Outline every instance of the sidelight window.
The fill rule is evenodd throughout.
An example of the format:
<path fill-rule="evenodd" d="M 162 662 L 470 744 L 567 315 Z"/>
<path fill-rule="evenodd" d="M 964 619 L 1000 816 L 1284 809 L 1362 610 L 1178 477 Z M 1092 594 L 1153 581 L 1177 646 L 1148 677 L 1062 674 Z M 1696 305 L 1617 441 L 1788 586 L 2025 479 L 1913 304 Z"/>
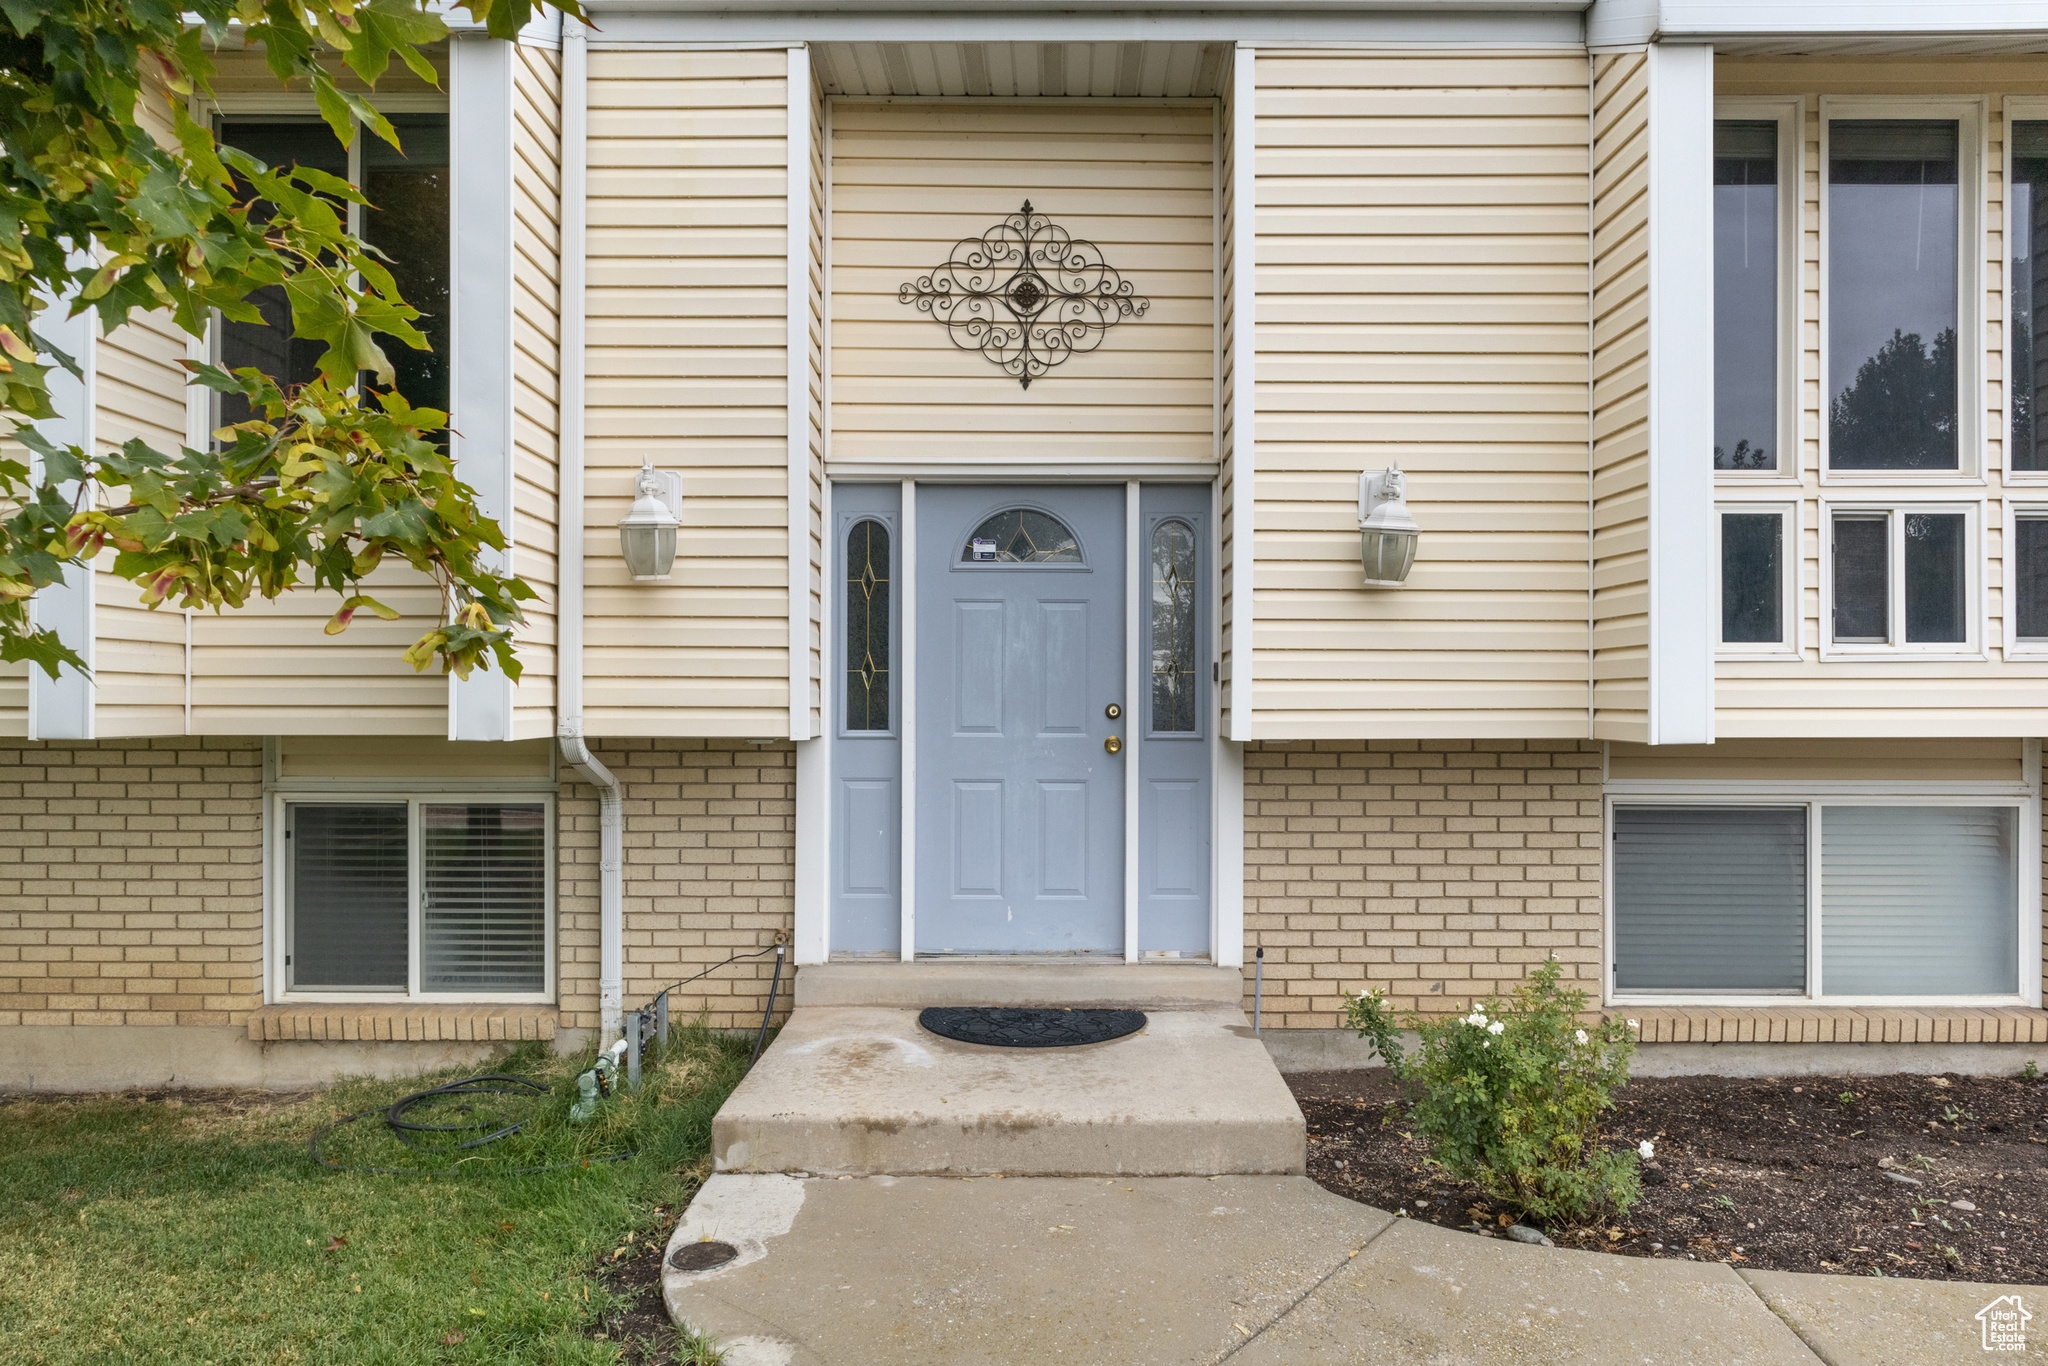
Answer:
<path fill-rule="evenodd" d="M 857 522 L 849 532 L 846 550 L 846 730 L 866 732 L 890 730 L 891 587 L 889 530 L 880 520 L 868 519 Z"/>
<path fill-rule="evenodd" d="M 1196 536 L 1191 524 L 1176 518 L 1159 522 L 1152 531 L 1150 566 L 1151 733 L 1157 734 L 1192 733 L 1198 730 L 1197 623 Z"/>
<path fill-rule="evenodd" d="M 550 805 L 543 800 L 390 799 L 288 801 L 284 806 L 286 914 L 283 980 L 287 991 L 465 998 L 542 995 L 550 988 Z"/>

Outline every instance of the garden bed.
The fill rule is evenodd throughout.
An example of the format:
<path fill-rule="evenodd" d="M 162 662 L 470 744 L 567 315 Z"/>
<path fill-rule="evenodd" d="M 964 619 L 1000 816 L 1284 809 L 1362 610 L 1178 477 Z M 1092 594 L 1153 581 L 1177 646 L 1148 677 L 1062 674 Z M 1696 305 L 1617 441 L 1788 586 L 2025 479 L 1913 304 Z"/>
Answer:
<path fill-rule="evenodd" d="M 1559 1245 L 1637 1256 L 1690 1258 L 1764 1269 L 2017 1283 L 2048 1283 L 2048 1083 L 2002 1078 L 1903 1075 L 1886 1077 L 1747 1079 L 1712 1077 L 1640 1078 L 1621 1092 L 1605 1132 L 1618 1145 L 1655 1144 L 1640 1202 L 1626 1215 L 1577 1229 L 1545 1229 Z M 1435 1223 L 1501 1235 L 1513 1212 L 1438 1171 L 1404 1120 L 1388 1073 L 1374 1070 L 1296 1074 L 1288 1080 L 1309 1122 L 1309 1176 L 1336 1194 Z"/>

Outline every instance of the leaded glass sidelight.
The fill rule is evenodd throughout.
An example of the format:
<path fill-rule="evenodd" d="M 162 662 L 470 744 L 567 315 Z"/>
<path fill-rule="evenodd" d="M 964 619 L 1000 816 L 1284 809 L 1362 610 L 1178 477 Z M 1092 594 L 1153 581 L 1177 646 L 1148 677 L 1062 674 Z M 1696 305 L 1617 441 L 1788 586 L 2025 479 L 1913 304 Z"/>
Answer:
<path fill-rule="evenodd" d="M 890 536 L 885 524 L 869 518 L 856 523 L 849 533 L 846 550 L 846 730 L 851 731 L 887 731 L 890 727 Z"/>
<path fill-rule="evenodd" d="M 1151 729 L 1153 733 L 1184 733 L 1196 731 L 1198 680 L 1195 672 L 1197 642 L 1195 556 L 1196 539 L 1192 527 L 1184 521 L 1166 519 L 1153 528 L 1151 544 Z"/>
<path fill-rule="evenodd" d="M 962 563 L 1079 564 L 1084 560 L 1075 534 L 1055 516 L 1033 509 L 1007 509 L 984 520 L 972 533 L 959 556 Z"/>

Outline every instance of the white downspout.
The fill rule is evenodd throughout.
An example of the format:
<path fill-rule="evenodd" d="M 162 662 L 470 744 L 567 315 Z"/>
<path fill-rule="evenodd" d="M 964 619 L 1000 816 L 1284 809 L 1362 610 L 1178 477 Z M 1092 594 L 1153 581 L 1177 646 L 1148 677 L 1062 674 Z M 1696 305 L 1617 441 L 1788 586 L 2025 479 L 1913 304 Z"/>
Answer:
<path fill-rule="evenodd" d="M 558 656 L 558 742 L 563 763 L 597 790 L 600 803 L 600 971 L 601 1044 L 621 1032 L 623 1015 L 623 873 L 622 784 L 592 753 L 583 739 L 585 282 L 587 132 L 587 41 L 583 25 L 565 17 L 562 35 L 562 89 L 560 389 L 559 426 L 560 450 Z"/>

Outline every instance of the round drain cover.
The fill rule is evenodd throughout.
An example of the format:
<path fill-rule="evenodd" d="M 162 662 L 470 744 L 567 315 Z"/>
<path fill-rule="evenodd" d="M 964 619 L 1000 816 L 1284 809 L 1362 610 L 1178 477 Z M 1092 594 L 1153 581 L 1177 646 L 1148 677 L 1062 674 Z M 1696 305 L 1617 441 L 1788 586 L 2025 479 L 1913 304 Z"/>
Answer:
<path fill-rule="evenodd" d="M 720 1241 L 698 1241 L 681 1245 L 669 1258 L 670 1267 L 679 1271 L 700 1271 L 715 1268 L 735 1259 L 739 1252 L 733 1245 Z"/>
<path fill-rule="evenodd" d="M 968 1043 L 994 1047 L 1023 1048 L 1069 1047 L 1104 1042 L 1132 1034 L 1146 1026 L 1146 1016 L 1140 1011 L 1124 1009 L 933 1007 L 922 1010 L 918 1021 L 926 1029 L 941 1036 Z"/>

